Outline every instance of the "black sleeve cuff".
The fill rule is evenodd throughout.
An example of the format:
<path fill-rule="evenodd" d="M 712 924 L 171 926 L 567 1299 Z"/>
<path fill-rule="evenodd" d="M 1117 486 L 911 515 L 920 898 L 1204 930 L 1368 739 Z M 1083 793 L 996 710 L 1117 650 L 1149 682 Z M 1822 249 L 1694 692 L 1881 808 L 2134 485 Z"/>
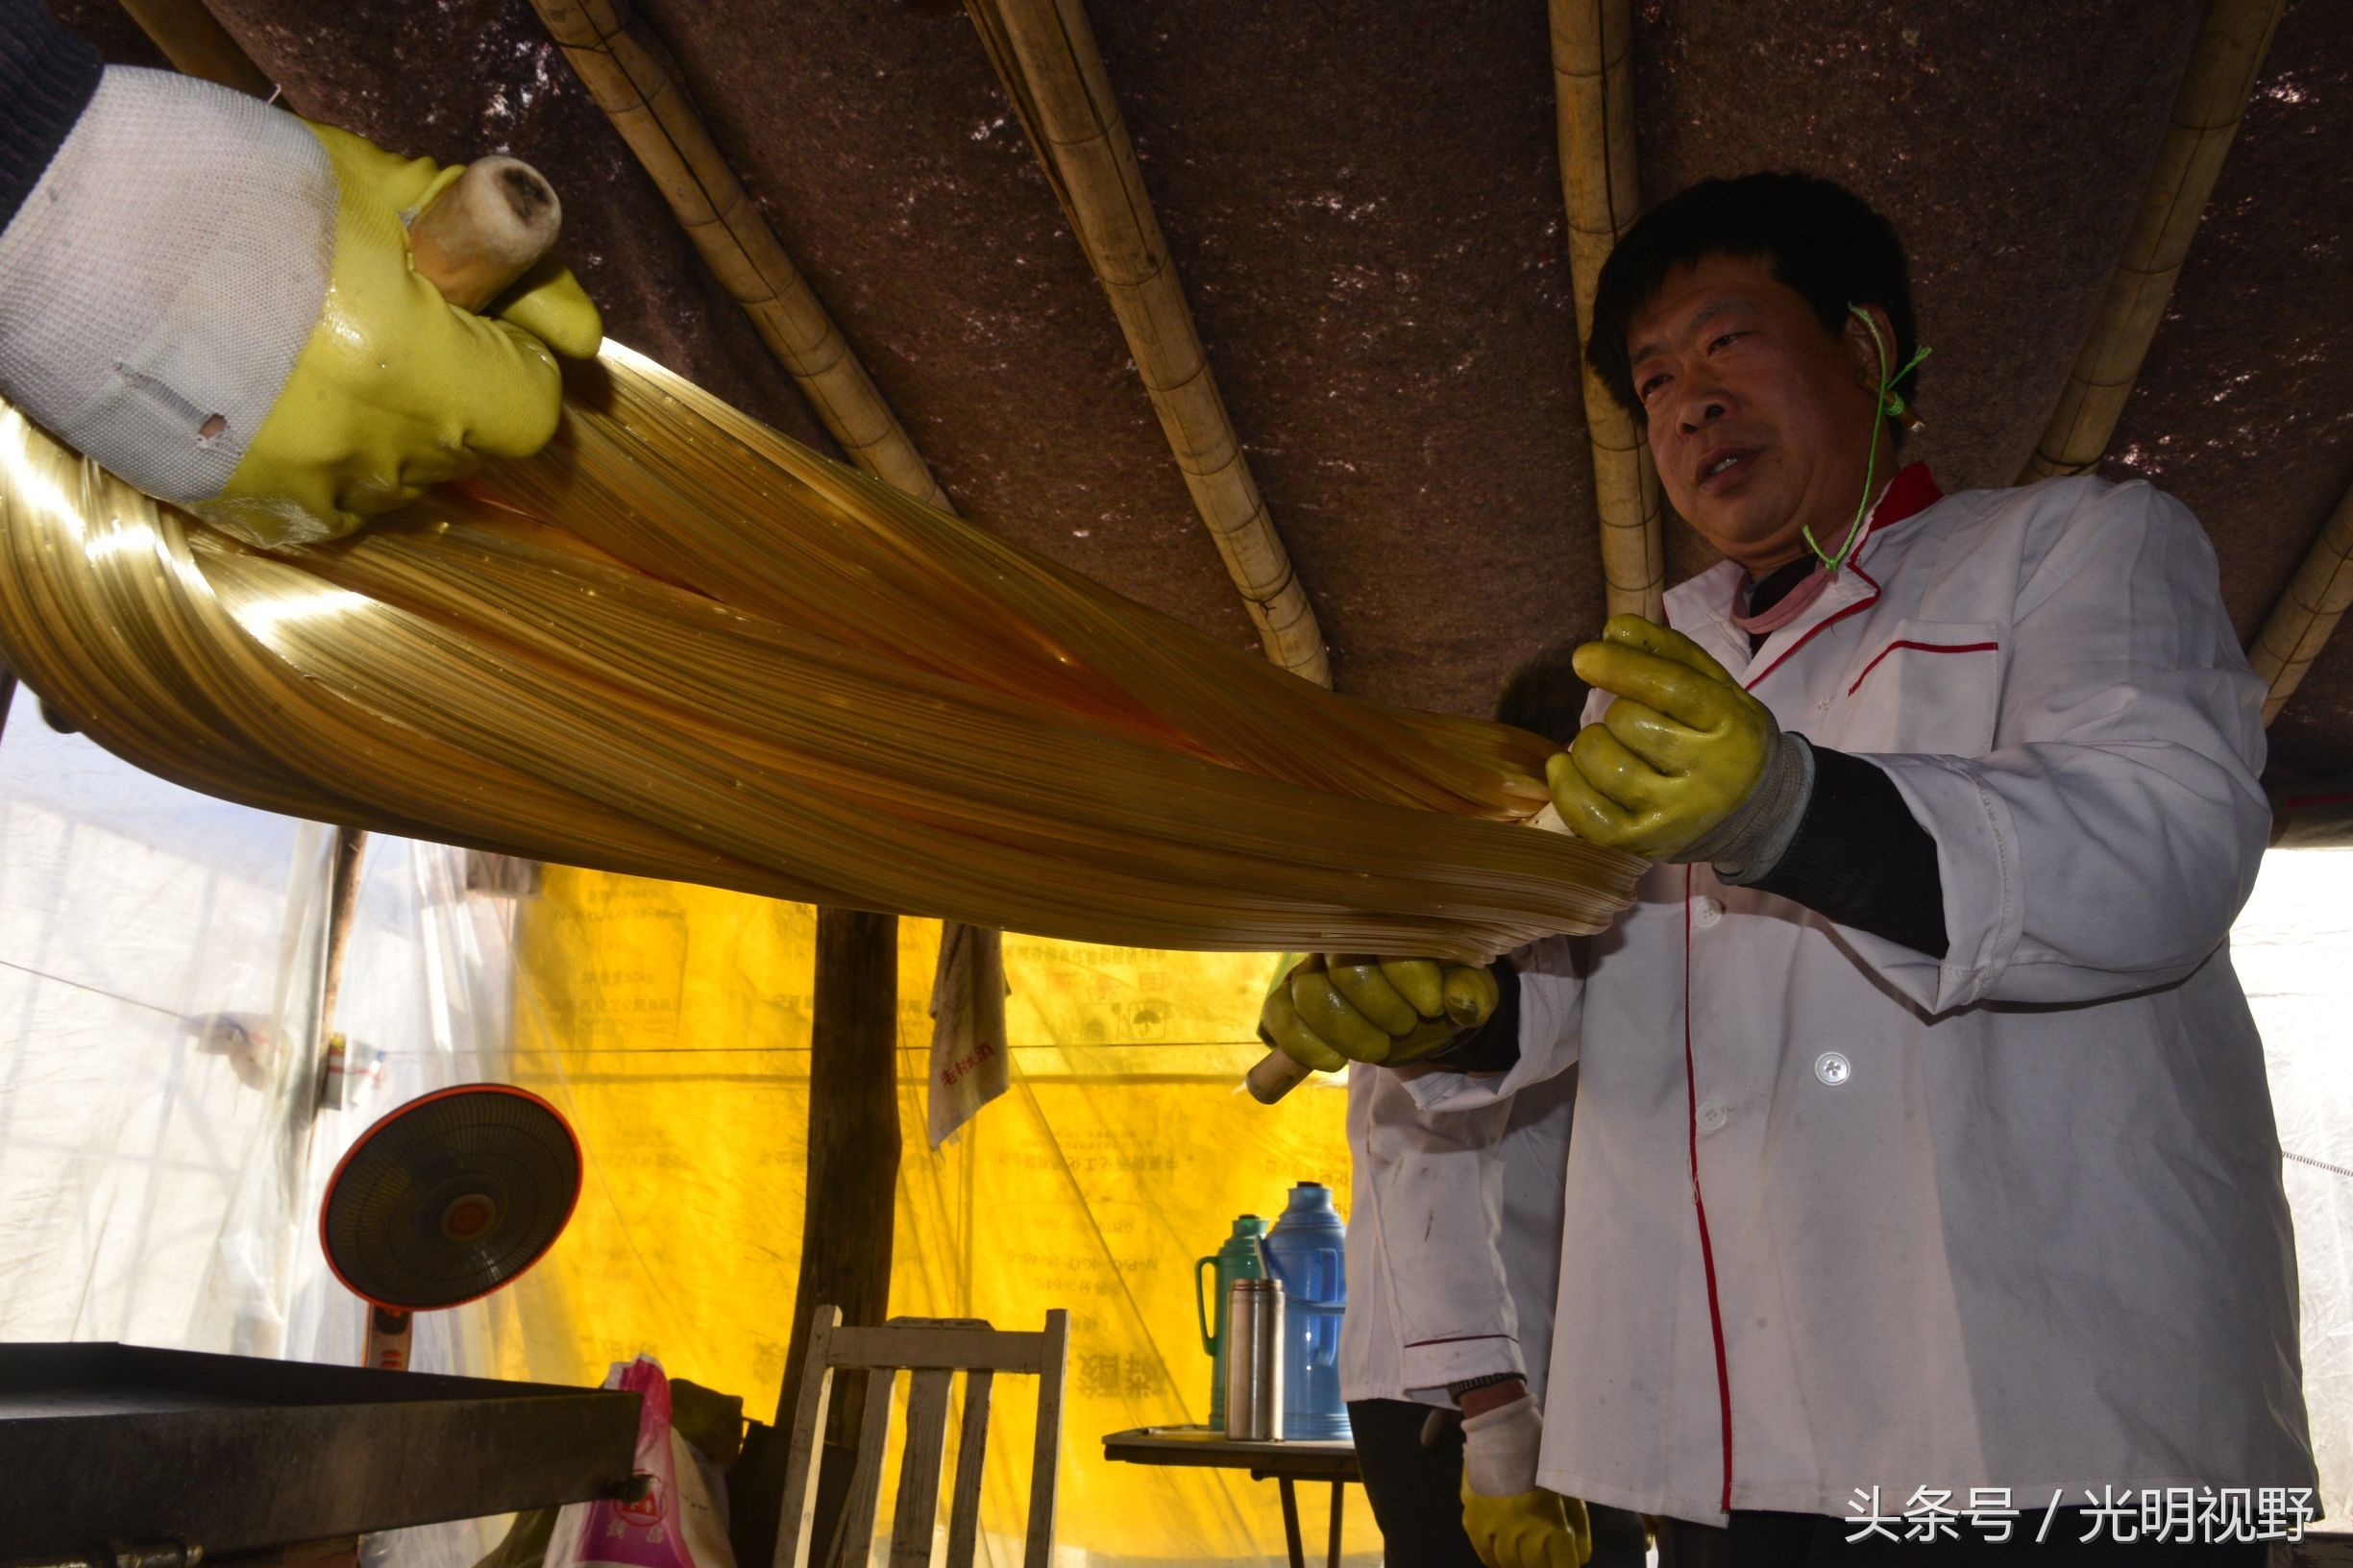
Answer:
<path fill-rule="evenodd" d="M 1483 1073 L 1507 1071 L 1518 1062 L 1520 1054 L 1520 990 L 1515 965 L 1507 957 L 1497 959 L 1488 967 L 1498 981 L 1498 1003 L 1490 1018 L 1445 1048 L 1421 1060 L 1458 1071 Z"/>
<path fill-rule="evenodd" d="M 1749 886 L 1783 896 L 1846 926 L 1876 935 L 1934 958 L 1945 958 L 1949 948 L 1935 840 L 1919 824 L 1888 773 L 1859 757 L 1815 746 L 1815 783 L 1794 840 L 1771 871 Z"/>
<path fill-rule="evenodd" d="M 8 226 L 41 177 L 95 92 L 104 67 L 95 46 L 55 21 L 41 0 L 0 0 L 0 231 Z"/>

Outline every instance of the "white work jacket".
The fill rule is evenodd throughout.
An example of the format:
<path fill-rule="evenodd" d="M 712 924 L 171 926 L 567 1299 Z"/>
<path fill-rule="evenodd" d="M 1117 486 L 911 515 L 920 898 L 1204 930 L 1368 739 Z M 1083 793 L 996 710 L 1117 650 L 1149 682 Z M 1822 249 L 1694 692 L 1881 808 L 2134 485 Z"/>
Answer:
<path fill-rule="evenodd" d="M 1521 1063 L 1501 1080 L 1415 1079 L 1416 1099 L 1461 1109 L 1581 1064 L 1541 1482 L 1567 1495 L 1707 1523 L 1737 1507 L 1853 1516 L 1860 1489 L 1900 1513 L 1921 1489 L 2009 1488 L 2014 1507 L 2085 1506 L 2084 1489 L 2314 1485 L 2300 1382 L 2295 1262 L 2261 1047 L 2226 946 L 2267 841 L 2260 698 L 2219 599 L 2213 550 L 2186 507 L 2146 486 L 2076 478 L 1941 498 L 1917 467 L 1893 483 L 1857 557 L 1818 600 L 1753 653 L 1731 619 L 1740 569 L 1721 564 L 1667 595 L 1667 615 L 1798 733 L 1882 767 L 1936 843 L 1949 951 L 1940 962 L 1760 892 L 1723 886 L 1705 866 L 1655 865 L 1609 933 L 1523 950 Z"/>
<path fill-rule="evenodd" d="M 1424 1112 L 1393 1073 L 1360 1067 L 1350 1074 L 1348 1118 L 1352 1187 L 1346 1262 L 1348 1299 L 1339 1352 L 1343 1397 L 1451 1405 L 1446 1385 L 1490 1374 L 1519 1373 L 1540 1397 L 1550 1351 L 1562 1235 L 1563 1187 L 1577 1076 L 1573 1068 L 1500 1102 L 1468 1112 Z"/>

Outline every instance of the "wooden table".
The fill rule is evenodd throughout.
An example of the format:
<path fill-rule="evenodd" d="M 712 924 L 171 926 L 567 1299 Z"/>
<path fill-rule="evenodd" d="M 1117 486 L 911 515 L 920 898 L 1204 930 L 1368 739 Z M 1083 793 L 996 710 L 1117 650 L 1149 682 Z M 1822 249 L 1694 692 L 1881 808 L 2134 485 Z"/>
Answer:
<path fill-rule="evenodd" d="M 1170 1426 L 1137 1429 L 1107 1434 L 1103 1439 L 1106 1459 L 1147 1465 L 1240 1469 L 1248 1472 L 1253 1480 L 1274 1479 L 1278 1482 L 1291 1568 L 1307 1568 L 1294 1484 L 1302 1481 L 1326 1481 L 1332 1484 L 1327 1558 L 1328 1568 L 1340 1568 L 1344 1485 L 1361 1479 L 1352 1442 L 1340 1440 L 1262 1442 L 1234 1440 L 1211 1427 Z"/>

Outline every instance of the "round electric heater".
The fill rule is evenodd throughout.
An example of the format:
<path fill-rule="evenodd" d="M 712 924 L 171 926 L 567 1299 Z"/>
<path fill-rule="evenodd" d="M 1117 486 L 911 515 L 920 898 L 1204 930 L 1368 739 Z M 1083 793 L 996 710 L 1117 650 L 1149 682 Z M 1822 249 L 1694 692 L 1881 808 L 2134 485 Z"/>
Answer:
<path fill-rule="evenodd" d="M 395 1370 L 406 1365 L 411 1312 L 456 1307 L 494 1292 L 530 1267 L 559 1237 L 578 1200 L 583 1169 L 579 1141 L 563 1116 L 542 1097 L 507 1085 L 477 1084 L 450 1088 L 410 1100 L 380 1118 L 352 1145 L 328 1182 L 319 1223 L 322 1248 L 336 1278 L 371 1306 L 366 1364 Z"/>

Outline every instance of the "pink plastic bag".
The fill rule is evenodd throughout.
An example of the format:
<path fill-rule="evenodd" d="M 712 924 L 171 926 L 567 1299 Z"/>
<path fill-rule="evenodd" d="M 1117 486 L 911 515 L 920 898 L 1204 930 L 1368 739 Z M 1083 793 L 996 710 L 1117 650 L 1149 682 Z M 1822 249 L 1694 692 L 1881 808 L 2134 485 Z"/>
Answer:
<path fill-rule="evenodd" d="M 615 1363 L 602 1386 L 642 1393 L 642 1404 L 634 1464 L 637 1475 L 651 1480 L 646 1496 L 630 1503 L 607 1500 L 565 1506 L 557 1521 L 545 1560 L 548 1568 L 734 1568 L 723 1508 L 690 1444 L 673 1434 L 670 1385 L 660 1363 L 642 1356 L 629 1363 Z"/>

